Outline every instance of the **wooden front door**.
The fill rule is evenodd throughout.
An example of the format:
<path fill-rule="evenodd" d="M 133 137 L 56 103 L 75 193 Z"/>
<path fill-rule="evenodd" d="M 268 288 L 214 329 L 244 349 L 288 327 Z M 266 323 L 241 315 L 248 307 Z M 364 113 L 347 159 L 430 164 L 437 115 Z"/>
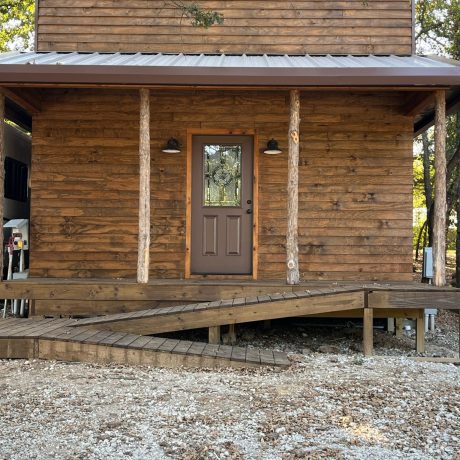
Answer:
<path fill-rule="evenodd" d="M 253 155 L 253 136 L 218 135 L 208 136 L 193 136 L 192 175 L 191 252 L 191 274 L 252 274 L 252 269 Z"/>

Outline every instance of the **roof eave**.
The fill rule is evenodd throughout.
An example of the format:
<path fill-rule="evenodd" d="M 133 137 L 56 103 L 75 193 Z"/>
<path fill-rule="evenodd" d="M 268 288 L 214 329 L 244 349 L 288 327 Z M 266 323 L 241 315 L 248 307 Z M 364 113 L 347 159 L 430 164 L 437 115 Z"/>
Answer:
<path fill-rule="evenodd" d="M 0 84 L 71 84 L 138 85 L 161 85 L 170 86 L 181 85 L 204 86 L 355 86 L 460 86 L 460 68 L 455 67 L 417 68 L 412 67 L 340 68 L 323 67 L 311 68 L 215 67 L 143 66 L 77 65 L 2 64 L 0 68 Z"/>

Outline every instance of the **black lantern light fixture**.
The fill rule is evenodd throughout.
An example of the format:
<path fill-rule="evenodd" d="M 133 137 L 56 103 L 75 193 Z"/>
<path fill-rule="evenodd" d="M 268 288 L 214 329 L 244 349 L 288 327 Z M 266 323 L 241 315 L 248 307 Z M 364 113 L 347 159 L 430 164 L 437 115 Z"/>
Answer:
<path fill-rule="evenodd" d="M 163 147 L 162 152 L 167 153 L 179 153 L 181 152 L 180 148 L 181 146 L 178 140 L 174 138 L 170 138 L 167 142 L 165 146 Z"/>
<path fill-rule="evenodd" d="M 282 150 L 280 150 L 278 145 L 278 141 L 272 138 L 272 139 L 268 141 L 267 146 L 263 153 L 266 154 L 270 155 L 274 155 L 281 154 L 282 152 Z"/>

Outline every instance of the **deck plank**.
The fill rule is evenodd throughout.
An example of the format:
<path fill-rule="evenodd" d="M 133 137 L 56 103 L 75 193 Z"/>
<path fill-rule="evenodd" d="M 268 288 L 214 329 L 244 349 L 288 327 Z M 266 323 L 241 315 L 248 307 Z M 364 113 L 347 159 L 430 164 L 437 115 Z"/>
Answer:
<path fill-rule="evenodd" d="M 192 355 L 201 355 L 207 344 L 204 342 L 193 342 L 189 349 L 188 348 L 187 354 Z"/>
<path fill-rule="evenodd" d="M 187 354 L 188 350 L 189 350 L 193 343 L 192 341 L 188 341 L 182 340 L 170 351 L 173 353 L 183 354 Z"/>
<path fill-rule="evenodd" d="M 126 347 L 132 343 L 139 338 L 139 336 L 134 334 L 126 334 L 126 335 L 118 340 L 119 341 L 114 342 L 112 346 L 117 347 Z"/>
<path fill-rule="evenodd" d="M 151 337 L 147 336 L 139 336 L 132 342 L 125 346 L 128 348 L 132 348 L 141 349 L 151 340 Z"/>
<path fill-rule="evenodd" d="M 165 343 L 167 339 L 158 337 L 151 337 L 149 341 L 142 347 L 142 349 L 149 350 L 158 350 L 160 346 L 161 346 Z"/>
<path fill-rule="evenodd" d="M 179 342 L 179 340 L 173 339 L 166 339 L 163 343 L 163 344 L 158 347 L 158 350 L 161 351 L 167 352 L 171 352 L 174 348 Z"/>

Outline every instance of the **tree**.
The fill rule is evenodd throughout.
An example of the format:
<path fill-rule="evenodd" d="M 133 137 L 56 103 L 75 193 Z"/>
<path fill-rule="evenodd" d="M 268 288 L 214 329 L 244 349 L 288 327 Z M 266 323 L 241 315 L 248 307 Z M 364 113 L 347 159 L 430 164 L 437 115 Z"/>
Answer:
<path fill-rule="evenodd" d="M 192 26 L 197 27 L 201 27 L 206 29 L 216 24 L 221 24 L 224 22 L 224 18 L 222 14 L 215 11 L 202 8 L 198 3 L 192 2 L 186 2 L 179 0 L 177 0 L 170 3 L 165 3 L 165 6 L 172 6 L 178 9 L 182 13 L 182 17 L 184 17 L 190 20 Z"/>
<path fill-rule="evenodd" d="M 428 50 L 443 55 L 447 55 L 457 59 L 460 55 L 460 0 L 418 0 L 416 4 L 416 40 L 419 51 L 424 52 Z"/>
<path fill-rule="evenodd" d="M 34 0 L 0 0 L 0 52 L 12 50 L 24 50 L 31 49 L 33 44 L 33 37 L 35 13 L 35 4 Z"/>

